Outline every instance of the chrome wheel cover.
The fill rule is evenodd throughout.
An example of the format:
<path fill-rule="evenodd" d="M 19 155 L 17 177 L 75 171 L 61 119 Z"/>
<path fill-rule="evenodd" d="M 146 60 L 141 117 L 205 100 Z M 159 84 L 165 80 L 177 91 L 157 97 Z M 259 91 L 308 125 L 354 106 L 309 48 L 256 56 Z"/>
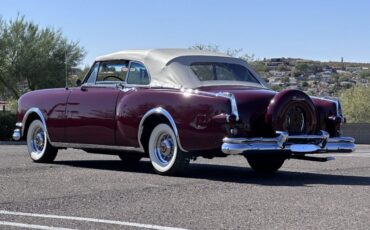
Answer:
<path fill-rule="evenodd" d="M 39 154 L 42 153 L 45 146 L 45 133 L 42 129 L 42 128 L 39 127 L 35 129 L 32 136 L 31 144 L 33 152 L 35 152 Z"/>
<path fill-rule="evenodd" d="M 45 153 L 47 142 L 47 134 L 43 125 L 41 121 L 37 120 L 36 120 L 31 123 L 27 135 L 27 145 L 28 151 L 32 159 L 37 161 L 38 160 L 42 158 Z"/>
<path fill-rule="evenodd" d="M 171 160 L 173 157 L 175 148 L 174 143 L 174 141 L 170 135 L 166 132 L 163 132 L 159 135 L 158 136 L 155 149 L 155 153 L 157 158 L 163 165 L 167 165 Z"/>
<path fill-rule="evenodd" d="M 160 172 L 164 173 L 170 170 L 173 166 L 177 158 L 178 151 L 178 147 L 176 139 L 176 136 L 173 131 L 171 127 L 166 124 L 159 124 L 153 129 L 149 139 L 148 148 L 150 159 L 154 169 Z"/>

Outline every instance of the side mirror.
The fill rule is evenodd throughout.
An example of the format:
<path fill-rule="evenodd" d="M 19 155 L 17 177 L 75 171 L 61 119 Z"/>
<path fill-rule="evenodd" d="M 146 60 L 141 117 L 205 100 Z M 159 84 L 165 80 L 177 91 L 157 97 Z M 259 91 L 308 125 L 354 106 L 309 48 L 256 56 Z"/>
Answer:
<path fill-rule="evenodd" d="M 78 87 L 81 86 L 82 82 L 80 79 L 77 79 L 76 82 L 76 84 Z"/>

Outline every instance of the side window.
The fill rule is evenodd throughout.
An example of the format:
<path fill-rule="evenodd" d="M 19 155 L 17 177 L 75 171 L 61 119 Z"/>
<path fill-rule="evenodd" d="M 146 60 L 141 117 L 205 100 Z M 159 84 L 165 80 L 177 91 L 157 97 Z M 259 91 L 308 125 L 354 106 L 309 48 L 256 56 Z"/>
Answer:
<path fill-rule="evenodd" d="M 96 79 L 99 67 L 99 63 L 95 63 L 94 66 L 93 66 L 89 76 L 88 75 L 87 79 L 85 83 L 94 84 L 95 84 Z"/>
<path fill-rule="evenodd" d="M 127 81 L 128 84 L 132 84 L 145 85 L 149 84 L 149 77 L 148 73 L 146 69 L 142 64 L 135 62 L 131 62 L 130 68 Z"/>
<path fill-rule="evenodd" d="M 96 83 L 105 83 L 121 81 L 125 81 L 128 70 L 128 62 L 126 61 L 121 61 L 117 62 L 101 62 L 100 67 L 97 75 L 97 79 Z"/>

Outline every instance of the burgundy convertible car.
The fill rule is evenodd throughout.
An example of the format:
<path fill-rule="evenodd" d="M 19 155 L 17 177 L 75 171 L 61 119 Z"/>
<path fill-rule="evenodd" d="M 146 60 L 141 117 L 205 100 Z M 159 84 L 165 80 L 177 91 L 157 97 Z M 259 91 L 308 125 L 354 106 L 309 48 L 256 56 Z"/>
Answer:
<path fill-rule="evenodd" d="M 145 157 L 149 157 L 155 171 L 161 174 L 172 174 L 185 170 L 191 160 L 200 156 L 210 158 L 239 154 L 245 156 L 251 167 L 258 172 L 273 172 L 279 169 L 286 159 L 299 159 L 317 161 L 328 161 L 329 157 L 311 155 L 332 152 L 351 152 L 355 149 L 354 138 L 341 136 L 340 126 L 344 121 L 339 100 L 333 99 L 310 97 L 298 90 L 285 90 L 278 92 L 269 89 L 263 81 L 243 60 L 222 54 L 203 51 L 180 49 L 155 49 L 118 52 L 97 58 L 84 80 L 77 83 L 77 87 L 41 90 L 26 93 L 18 100 L 18 120 L 13 136 L 14 140 L 26 139 L 28 151 L 32 160 L 36 162 L 50 162 L 54 160 L 59 149 L 75 148 L 94 153 L 116 154 L 124 161 L 130 163 L 136 162 Z"/>

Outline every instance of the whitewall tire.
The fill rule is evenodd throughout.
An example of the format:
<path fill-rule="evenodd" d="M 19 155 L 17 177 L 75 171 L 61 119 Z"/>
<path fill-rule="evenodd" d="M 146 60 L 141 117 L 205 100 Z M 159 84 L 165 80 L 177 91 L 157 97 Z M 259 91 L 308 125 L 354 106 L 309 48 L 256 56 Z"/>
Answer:
<path fill-rule="evenodd" d="M 190 159 L 188 156 L 188 154 L 180 150 L 175 133 L 169 125 L 165 124 L 158 124 L 152 131 L 149 139 L 148 148 L 150 158 L 152 165 L 154 169 L 157 173 L 166 175 L 170 175 L 183 172 L 189 164 Z"/>
<path fill-rule="evenodd" d="M 52 162 L 56 157 L 58 150 L 58 149 L 53 147 L 49 142 L 47 135 L 46 129 L 43 124 L 40 120 L 35 120 L 33 121 L 32 121 L 28 129 L 27 136 L 27 146 L 28 152 L 32 160 L 36 162 L 41 162 L 45 163 L 48 162 Z"/>

